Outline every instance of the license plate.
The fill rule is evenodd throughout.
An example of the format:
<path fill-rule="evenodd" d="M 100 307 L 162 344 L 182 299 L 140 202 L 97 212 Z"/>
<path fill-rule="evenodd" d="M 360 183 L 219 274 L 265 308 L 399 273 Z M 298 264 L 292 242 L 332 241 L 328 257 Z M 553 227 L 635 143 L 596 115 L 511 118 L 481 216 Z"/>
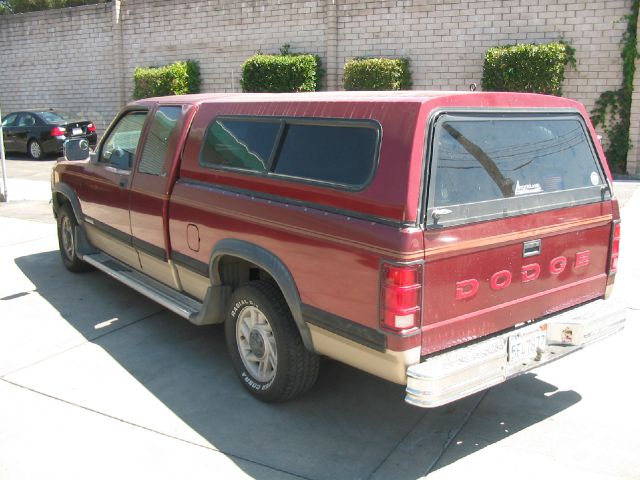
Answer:
<path fill-rule="evenodd" d="M 512 364 L 536 358 L 540 352 L 545 350 L 547 342 L 547 324 L 541 324 L 515 333 L 508 338 L 508 363 Z"/>
<path fill-rule="evenodd" d="M 73 128 L 72 131 L 72 135 L 81 135 L 83 133 L 81 128 Z"/>

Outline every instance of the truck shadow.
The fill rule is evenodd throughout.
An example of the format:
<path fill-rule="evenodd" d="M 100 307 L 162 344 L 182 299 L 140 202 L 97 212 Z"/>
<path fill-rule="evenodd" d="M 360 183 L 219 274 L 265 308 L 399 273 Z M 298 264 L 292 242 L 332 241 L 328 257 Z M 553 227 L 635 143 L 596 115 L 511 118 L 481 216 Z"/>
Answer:
<path fill-rule="evenodd" d="M 62 267 L 57 250 L 16 258 L 15 263 L 36 287 L 35 293 L 55 308 L 70 326 L 84 337 L 92 348 L 99 347 L 132 376 L 122 381 L 138 384 L 131 391 L 109 384 L 114 374 L 101 378 L 100 367 L 82 365 L 87 361 L 63 363 L 70 368 L 54 371 L 55 378 L 48 379 L 43 392 L 149 429 L 217 450 L 225 454 L 249 475 L 258 478 L 266 476 L 264 466 L 309 479 L 364 478 L 415 478 L 458 460 L 556 414 L 580 401 L 581 397 L 575 392 L 563 392 L 529 374 L 494 389 L 482 399 L 482 405 L 490 402 L 480 418 L 467 416 L 480 399 L 479 395 L 433 410 L 418 409 L 403 403 L 404 389 L 333 361 L 325 361 L 320 379 L 311 392 L 302 398 L 284 404 L 263 404 L 251 398 L 235 376 L 225 347 L 223 329 L 219 326 L 195 327 L 98 271 L 74 276 Z M 465 424 L 475 423 L 482 435 L 466 438 L 465 429 L 450 443 L 452 436 Z M 157 400 L 165 407 L 152 416 Z M 40 391 L 39 385 L 25 385 Z"/>

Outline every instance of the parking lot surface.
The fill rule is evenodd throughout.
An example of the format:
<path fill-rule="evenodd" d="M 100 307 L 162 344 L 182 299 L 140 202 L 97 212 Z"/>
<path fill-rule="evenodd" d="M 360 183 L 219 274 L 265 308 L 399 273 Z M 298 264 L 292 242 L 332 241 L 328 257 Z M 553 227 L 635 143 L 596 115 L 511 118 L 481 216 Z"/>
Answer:
<path fill-rule="evenodd" d="M 622 333 L 568 357 L 469 398 L 429 411 L 404 404 L 402 388 L 333 361 L 324 362 L 319 383 L 303 398 L 283 404 L 262 404 L 248 395 L 233 373 L 221 326 L 196 327 L 99 272 L 72 275 L 63 268 L 57 248 L 56 229 L 47 200 L 50 169 L 55 160 L 40 163 L 8 159 L 9 201 L 0 206 L 0 479 L 150 478 L 363 479 L 456 479 L 480 476 L 496 479 L 527 478 L 640 479 L 640 416 L 637 412 L 638 386 L 635 351 L 640 341 L 638 283 L 640 279 L 640 256 L 634 246 L 640 244 L 640 184 L 629 178 L 614 184 L 624 206 L 620 268 L 614 295 L 629 304 L 627 327 Z"/>

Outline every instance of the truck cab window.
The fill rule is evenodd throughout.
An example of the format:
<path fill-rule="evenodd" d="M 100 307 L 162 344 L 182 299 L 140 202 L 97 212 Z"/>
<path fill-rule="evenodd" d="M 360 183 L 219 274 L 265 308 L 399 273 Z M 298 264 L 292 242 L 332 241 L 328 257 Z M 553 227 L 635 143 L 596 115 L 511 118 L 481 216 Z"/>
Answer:
<path fill-rule="evenodd" d="M 162 175 L 162 169 L 169 145 L 169 140 L 174 130 L 182 110 L 181 106 L 166 106 L 158 108 L 154 116 L 142 152 L 142 156 L 138 170 L 141 173 L 156 175 Z"/>
<path fill-rule="evenodd" d="M 148 112 L 132 112 L 121 118 L 119 122 L 113 129 L 104 143 L 100 153 L 99 162 L 107 164 L 117 168 L 126 170 L 131 168 L 132 162 L 135 157 L 142 129 Z"/>

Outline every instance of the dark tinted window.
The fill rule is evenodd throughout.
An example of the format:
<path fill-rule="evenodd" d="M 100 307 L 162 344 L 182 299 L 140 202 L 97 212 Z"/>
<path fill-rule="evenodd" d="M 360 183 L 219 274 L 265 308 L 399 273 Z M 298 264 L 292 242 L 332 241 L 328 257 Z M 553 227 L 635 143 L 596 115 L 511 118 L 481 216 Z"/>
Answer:
<path fill-rule="evenodd" d="M 216 166 L 229 167 L 260 172 L 265 172 L 280 128 L 280 123 L 276 121 L 272 122 L 266 122 L 247 120 L 238 120 L 220 119 L 215 121 L 209 126 L 201 155 L 201 161 L 204 166 Z"/>
<path fill-rule="evenodd" d="M 375 164 L 378 134 L 376 129 L 353 124 L 337 122 L 336 125 L 298 124 L 289 124 L 275 166 L 275 173 L 307 179 L 352 186 L 360 186 L 365 184 L 372 174 Z"/>
<path fill-rule="evenodd" d="M 143 148 L 142 157 L 139 167 L 139 172 L 148 174 L 157 175 L 161 174 L 168 148 L 169 139 L 181 114 L 181 107 L 177 106 L 167 106 L 158 108 L 155 114 Z"/>
<path fill-rule="evenodd" d="M 600 168 L 590 144 L 584 124 L 577 116 L 538 116 L 511 118 L 507 116 L 496 118 L 446 115 L 438 123 L 435 131 L 433 163 L 435 167 L 430 189 L 430 213 L 434 207 L 447 209 L 440 223 L 462 223 L 560 207 L 600 200 L 605 183 Z"/>
<path fill-rule="evenodd" d="M 31 127 L 36 125 L 37 123 L 35 118 L 33 115 L 26 113 L 19 115 L 18 121 L 18 125 L 16 126 L 23 127 Z"/>

